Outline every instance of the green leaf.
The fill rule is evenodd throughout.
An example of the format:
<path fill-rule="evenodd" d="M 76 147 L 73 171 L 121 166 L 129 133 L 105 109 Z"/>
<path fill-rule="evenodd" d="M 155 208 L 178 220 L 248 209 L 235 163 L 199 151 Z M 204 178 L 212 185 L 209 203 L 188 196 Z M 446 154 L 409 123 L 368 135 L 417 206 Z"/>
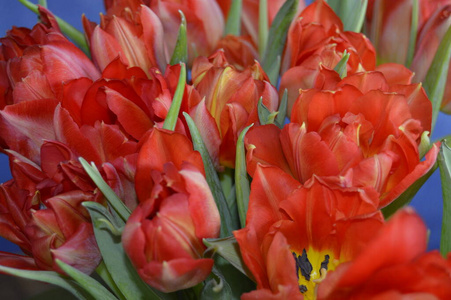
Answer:
<path fill-rule="evenodd" d="M 173 65 L 180 63 L 187 63 L 188 59 L 187 35 L 187 28 L 186 19 L 182 11 L 180 9 L 179 12 L 181 16 L 181 22 L 176 43 L 173 54 L 170 61 L 170 64 Z"/>
<path fill-rule="evenodd" d="M 80 284 L 80 286 L 97 300 L 113 300 L 117 298 L 112 294 L 103 286 L 97 281 L 93 278 L 89 276 L 67 264 L 58 259 L 55 261 L 62 270 L 73 279 Z"/>
<path fill-rule="evenodd" d="M 233 220 L 227 204 L 227 202 L 221 187 L 221 184 L 208 152 L 199 132 L 194 122 L 187 112 L 183 112 L 183 116 L 184 115 L 189 128 L 193 143 L 194 149 L 200 153 L 203 161 L 206 175 L 206 179 L 214 198 L 220 214 L 221 222 L 221 230 L 220 235 L 221 237 L 230 236 L 233 230 L 237 229 L 238 225 Z"/>
<path fill-rule="evenodd" d="M 344 30 L 349 31 L 360 32 L 362 28 L 365 17 L 368 4 L 368 0 L 328 0 L 327 2 L 343 22 Z"/>
<path fill-rule="evenodd" d="M 60 287 L 65 289 L 70 292 L 79 299 L 85 300 L 84 299 L 88 300 L 95 299 L 88 295 L 79 287 L 77 283 L 53 271 L 40 271 L 24 270 L 6 267 L 0 265 L 0 271 L 7 274 L 27 279 L 39 281 L 52 284 Z"/>
<path fill-rule="evenodd" d="M 275 122 L 275 119 L 278 113 L 279 112 L 270 112 L 268 108 L 264 105 L 262 101 L 262 97 L 261 96 L 259 100 L 257 105 L 258 115 L 259 121 L 261 125 L 272 124 Z"/>
<path fill-rule="evenodd" d="M 382 208 L 382 212 L 385 218 L 387 219 L 392 216 L 395 212 L 409 203 L 413 198 L 418 191 L 432 174 L 438 166 L 436 162 L 433 167 L 424 175 L 418 179 L 403 193 L 396 199 L 386 207 Z"/>
<path fill-rule="evenodd" d="M 173 99 L 172 103 L 170 107 L 167 115 L 164 122 L 163 127 L 165 129 L 173 131 L 175 128 L 180 110 L 180 108 L 182 101 L 186 83 L 186 67 L 184 63 L 180 63 L 181 67 L 179 79 Z"/>
<path fill-rule="evenodd" d="M 203 239 L 203 242 L 208 249 L 204 252 L 210 252 L 218 254 L 226 260 L 243 274 L 249 278 L 254 280 L 252 273 L 248 269 L 243 260 L 240 252 L 238 243 L 233 235 L 228 237 L 216 239 Z"/>
<path fill-rule="evenodd" d="M 269 30 L 268 39 L 262 60 L 262 65 L 270 80 L 273 85 L 276 85 L 278 80 L 282 53 L 285 45 L 289 27 L 297 10 L 298 0 L 287 0 L 281 7 L 273 21 Z"/>
<path fill-rule="evenodd" d="M 443 209 L 442 228 L 440 246 L 440 250 L 441 254 L 445 257 L 451 250 L 451 148 L 443 141 L 440 151 L 438 159 L 438 163 L 440 170 L 441 183 L 442 187 L 443 199 Z"/>
<path fill-rule="evenodd" d="M 85 38 L 84 34 L 68 23 L 60 18 L 55 16 L 57 22 L 62 32 L 76 44 L 86 55 L 90 56 L 90 52 L 89 47 Z M 30 10 L 35 13 L 39 15 L 38 6 L 31 2 L 27 0 L 17 0 Z"/>
<path fill-rule="evenodd" d="M 108 270 L 103 260 L 101 262 L 97 268 L 96 267 L 96 272 L 110 288 L 119 299 L 123 300 L 127 300 L 117 286 Z"/>
<path fill-rule="evenodd" d="M 242 0 L 232 0 L 225 27 L 225 35 L 232 35 L 239 36 L 241 31 L 241 18 L 242 4 Z"/>
<path fill-rule="evenodd" d="M 95 202 L 88 202 L 82 204 L 89 212 L 94 225 L 94 233 L 104 262 L 107 269 L 118 288 L 126 299 L 173 299 L 173 294 L 164 294 L 158 291 L 154 290 L 143 281 L 130 261 L 123 248 L 120 237 L 111 233 L 109 226 L 105 226 L 105 222 L 98 222 L 99 219 L 108 220 L 118 231 L 125 225 L 122 220 L 117 220 L 109 213 L 105 207 Z"/>
<path fill-rule="evenodd" d="M 234 183 L 234 169 L 229 168 L 225 168 L 225 170 L 218 174 L 222 189 L 232 218 L 233 224 L 239 224 L 239 217 L 237 208 L 236 197 L 236 189 Z"/>
<path fill-rule="evenodd" d="M 268 34 L 268 15 L 267 0 L 260 0 L 259 3 L 259 28 L 258 26 L 259 32 L 258 30 L 259 36 L 259 42 L 258 46 L 259 50 L 259 54 L 261 58 L 263 57 L 265 49 L 267 44 Z"/>
<path fill-rule="evenodd" d="M 123 202 L 103 179 L 100 173 L 97 169 L 94 163 L 90 164 L 84 159 L 80 156 L 79 160 L 82 165 L 84 169 L 94 182 L 103 194 L 109 203 L 118 214 L 124 222 L 127 220 L 130 215 L 130 211 Z"/>
<path fill-rule="evenodd" d="M 39 0 L 38 3 L 40 5 L 43 7 L 47 8 L 47 0 Z"/>
<path fill-rule="evenodd" d="M 339 75 L 342 79 L 347 76 L 347 63 L 349 59 L 350 55 L 350 53 L 349 53 L 345 50 L 343 54 L 342 58 L 337 64 L 334 69 Z"/>
<path fill-rule="evenodd" d="M 233 298 L 233 294 L 232 290 L 230 286 L 219 269 L 213 265 L 212 272 L 209 276 L 205 282 L 204 288 L 202 290 L 200 297 L 201 300 L 220 299 L 228 300 Z"/>
<path fill-rule="evenodd" d="M 285 124 L 285 120 L 287 112 L 288 98 L 288 93 L 287 89 L 285 89 L 283 95 L 278 109 L 278 113 L 275 120 L 275 124 L 280 128 L 282 129 L 283 128 Z"/>
<path fill-rule="evenodd" d="M 66 290 L 61 288 L 52 288 L 54 289 L 47 290 L 43 292 L 33 296 L 27 299 L 30 300 L 62 300 L 60 299 L 69 300 L 77 300 L 77 298 L 72 294 Z"/>
<path fill-rule="evenodd" d="M 419 1 L 417 0 L 412 0 L 413 2 L 412 10 L 411 27 L 408 50 L 407 54 L 406 63 L 405 65 L 409 68 L 413 60 L 415 50 L 417 34 L 418 29 L 419 11 Z"/>
<path fill-rule="evenodd" d="M 242 130 L 238 138 L 237 142 L 236 151 L 235 174 L 236 195 L 236 199 L 238 211 L 239 214 L 241 227 L 245 227 L 246 221 L 246 216 L 248 208 L 249 199 L 250 191 L 250 185 L 247 173 L 245 152 L 244 145 L 244 139 L 245 135 L 248 131 L 254 124 L 251 124 Z"/>
<path fill-rule="evenodd" d="M 440 108 L 446 85 L 447 80 L 447 76 L 451 54 L 451 26 L 450 26 L 442 40 L 438 48 L 431 65 L 426 76 L 423 86 L 429 98 L 432 103 L 432 119 L 431 132 L 435 126 L 435 125 Z"/>

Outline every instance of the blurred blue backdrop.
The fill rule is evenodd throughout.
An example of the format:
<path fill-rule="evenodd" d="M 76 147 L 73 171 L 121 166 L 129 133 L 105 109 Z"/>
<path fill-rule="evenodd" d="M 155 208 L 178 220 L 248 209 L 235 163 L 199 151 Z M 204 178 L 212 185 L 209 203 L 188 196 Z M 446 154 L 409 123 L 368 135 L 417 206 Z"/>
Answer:
<path fill-rule="evenodd" d="M 411 203 L 420 214 L 426 222 L 430 232 L 430 236 L 429 249 L 438 249 L 440 241 L 442 212 L 442 198 L 439 172 L 437 170 L 420 190 Z M 103 11 L 103 1 L 99 0 L 47 0 L 49 9 L 56 15 L 64 19 L 79 29 L 81 29 L 81 15 L 84 13 L 89 19 L 98 23 L 99 19 L 99 13 Z M 0 35 L 4 36 L 6 32 L 13 26 L 31 28 L 37 21 L 37 17 L 17 1 L 8 1 L 2 0 L 0 3 Z M 431 138 L 435 140 L 451 133 L 451 116 L 440 114 L 438 120 L 435 132 Z M 5 182 L 11 178 L 8 162 L 6 155 L 0 153 L 0 182 Z M 1 238 L 0 239 L 0 251 L 14 252 L 19 251 L 18 247 Z"/>

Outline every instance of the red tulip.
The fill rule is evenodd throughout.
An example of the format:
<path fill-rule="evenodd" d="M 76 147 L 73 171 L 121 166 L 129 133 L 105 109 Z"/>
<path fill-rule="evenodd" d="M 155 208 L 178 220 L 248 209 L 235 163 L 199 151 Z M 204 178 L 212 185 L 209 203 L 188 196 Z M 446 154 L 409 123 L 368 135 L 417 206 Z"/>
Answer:
<path fill-rule="evenodd" d="M 426 228 L 419 217 L 411 210 L 406 209 L 396 214 L 380 231 L 357 257 L 354 261 L 342 264 L 333 272 L 329 273 L 318 289 L 318 299 L 407 299 L 449 299 L 451 295 L 451 255 L 445 260 L 436 250 L 425 254 L 427 239 Z"/>
<path fill-rule="evenodd" d="M 32 30 L 24 28 L 13 28 L 6 37 L 1 39 L 0 53 L 0 88 L 3 92 L 0 99 L 0 110 L 7 105 L 24 101 L 55 98 L 61 94 L 64 83 L 73 79 L 85 77 L 95 80 L 101 75 L 86 55 L 62 35 L 51 14 L 43 8 L 40 8 L 41 17 L 44 22 L 36 25 Z"/>
<path fill-rule="evenodd" d="M 204 175 L 202 160 L 199 153 L 194 151 L 191 143 L 186 136 L 176 133 L 154 128 L 143 144 L 139 154 L 136 175 L 136 190 L 141 203 L 132 213 L 126 224 L 122 236 L 122 241 L 126 252 L 143 280 L 152 286 L 164 292 L 170 292 L 191 287 L 204 280 L 211 271 L 213 264 L 213 259 L 202 258 L 203 253 L 206 249 L 202 242 L 202 238 L 214 238 L 219 236 L 220 221 L 219 214 Z"/>
<path fill-rule="evenodd" d="M 267 126 L 253 129 L 247 134 L 248 162 L 248 170 L 252 176 L 257 162 L 278 166 L 302 183 L 307 182 L 313 175 L 318 176 L 331 184 L 346 187 L 374 187 L 380 194 L 379 207 L 384 207 L 395 199 L 419 178 L 429 171 L 435 162 L 439 149 L 438 144 L 432 146 L 424 161 L 420 161 L 420 141 L 430 129 L 431 119 L 431 105 L 420 85 L 388 85 L 381 73 L 374 72 L 352 74 L 339 82 L 333 90 L 302 90 L 294 106 L 290 123 L 280 130 L 274 126 Z"/>
<path fill-rule="evenodd" d="M 407 63 L 407 55 L 409 44 L 409 37 L 411 29 L 411 18 L 413 1 L 396 1 L 374 0 L 369 2 L 367 17 L 367 25 L 370 38 L 374 43 L 377 50 L 378 58 L 378 62 L 395 62 L 403 64 Z M 414 55 L 410 67 L 415 73 L 414 82 L 421 82 L 425 80 L 426 76 L 439 45 L 451 23 L 450 12 L 451 14 L 451 1 L 447 0 L 439 0 L 435 1 L 423 0 L 419 0 L 419 7 L 418 31 L 414 48 Z M 451 113 L 449 101 L 451 94 L 451 78 L 449 75 L 441 109 L 446 113 Z M 391 46 L 395 43 L 396 47 Z"/>
<path fill-rule="evenodd" d="M 99 193 L 93 193 L 96 188 L 70 150 L 62 144 L 54 142 L 45 142 L 41 148 L 41 164 L 37 165 L 14 151 L 9 150 L 13 179 L 1 185 L 0 200 L 1 220 L 2 228 L 1 235 L 11 241 L 19 245 L 25 254 L 32 258 L 3 253 L 0 260 L 3 265 L 28 269 L 54 270 L 63 273 L 54 261 L 58 259 L 88 274 L 94 271 L 100 261 L 100 255 L 95 239 L 89 214 L 80 204 L 85 201 L 103 201 Z"/>
<path fill-rule="evenodd" d="M 367 17 L 367 29 L 369 37 L 373 42 L 376 48 L 379 63 L 391 62 L 405 64 L 407 56 L 411 26 L 411 21 L 413 2 L 408 0 L 393 1 L 383 0 L 370 0 L 368 4 Z M 419 10 L 418 29 L 421 31 L 430 18 L 442 7 L 451 2 L 448 0 L 437 0 L 433 1 L 427 0 L 419 0 Z"/>
<path fill-rule="evenodd" d="M 291 177 L 278 168 L 258 165 L 252 182 L 249 206 L 245 228 L 234 232 L 244 261 L 254 277 L 257 284 L 257 290 L 243 295 L 243 299 L 302 299 L 302 293 L 305 299 L 315 299 L 315 286 L 340 264 L 353 259 L 379 229 L 383 223 L 382 215 L 376 211 L 377 194 L 369 188 L 366 193 L 358 189 L 331 189 L 322 183 L 317 177 L 302 186 Z"/>
<path fill-rule="evenodd" d="M 107 12 L 113 11 L 118 15 L 102 15 L 100 25 L 95 25 L 84 18 L 84 26 L 90 45 L 93 58 L 100 70 L 104 70 L 112 61 L 118 58 L 128 67 L 139 67 L 148 75 L 151 68 L 154 67 L 164 70 L 168 62 L 168 56 L 164 37 L 163 24 L 157 15 L 149 7 L 142 5 L 138 5 L 136 0 L 132 7 L 136 10 L 130 11 L 130 6 L 108 9 Z M 123 9 L 119 15 L 120 8 Z"/>
<path fill-rule="evenodd" d="M 277 111 L 279 102 L 276 89 L 269 83 L 266 75 L 259 64 L 255 62 L 253 66 L 241 71 L 230 65 L 226 59 L 223 52 L 219 51 L 209 58 L 200 57 L 195 60 L 192 71 L 193 85 L 203 99 L 199 102 L 191 102 L 189 111 L 202 135 L 212 158 L 217 167 L 220 165 L 234 168 L 235 162 L 236 143 L 239 133 L 247 126 L 258 121 L 257 105 L 259 98 L 263 96 L 263 104 L 271 111 Z"/>
<path fill-rule="evenodd" d="M 375 66 L 375 52 L 373 47 L 369 40 L 362 34 L 351 32 L 343 32 L 343 25 L 340 19 L 328 5 L 323 1 L 315 1 L 304 10 L 301 13 L 293 22 L 288 33 L 287 44 L 287 49 L 284 56 L 284 62 L 282 68 L 282 75 L 280 91 L 288 90 L 289 102 L 288 109 L 290 114 L 294 102 L 298 95 L 299 89 L 308 89 L 313 87 L 322 67 L 332 70 L 342 58 L 345 50 L 350 54 L 349 59 L 346 66 L 348 75 L 367 70 L 374 70 Z"/>
<path fill-rule="evenodd" d="M 130 27 L 133 22 L 139 24 L 135 29 L 129 29 L 134 32 L 131 37 L 128 33 L 129 39 L 134 39 L 132 44 L 136 45 L 140 44 L 136 50 L 132 46 L 130 50 L 142 53 L 144 45 L 147 49 L 147 53 L 151 55 L 155 54 L 160 58 L 167 57 L 164 59 L 159 59 L 159 65 L 161 71 L 166 67 L 160 64 L 164 61 L 166 62 L 174 50 L 181 21 L 179 11 L 183 12 L 186 18 L 189 60 L 190 64 L 197 55 L 210 55 L 223 33 L 224 25 L 224 19 L 217 3 L 212 0 L 185 0 L 181 1 L 169 0 L 147 1 L 149 0 L 133 0 L 127 1 L 111 0 L 105 2 L 107 13 L 107 18 L 117 15 L 112 19 L 119 19 L 120 16 L 125 24 L 128 20 Z M 143 12 L 147 13 L 146 22 L 143 18 Z M 139 20 L 138 14 L 141 14 L 141 23 Z M 102 23 L 102 28 L 105 29 Z M 111 58 L 114 52 L 112 51 Z"/>

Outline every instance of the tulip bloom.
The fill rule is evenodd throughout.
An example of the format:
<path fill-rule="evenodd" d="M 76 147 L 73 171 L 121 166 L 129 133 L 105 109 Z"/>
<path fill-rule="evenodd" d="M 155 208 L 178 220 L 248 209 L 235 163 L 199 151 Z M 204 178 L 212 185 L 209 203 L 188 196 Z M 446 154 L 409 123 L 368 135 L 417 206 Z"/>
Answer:
<path fill-rule="evenodd" d="M 420 145 L 422 140 L 427 140 L 427 135 L 431 125 L 431 104 L 420 85 L 388 85 L 380 72 L 368 72 L 351 75 L 338 82 L 332 90 L 303 90 L 294 105 L 290 123 L 281 130 L 271 125 L 251 129 L 246 137 L 248 153 L 248 171 L 252 175 L 258 162 L 278 166 L 300 182 L 305 183 L 313 176 L 318 176 L 330 184 L 345 187 L 374 187 L 380 194 L 379 208 L 386 206 L 400 195 L 419 178 L 428 172 L 434 164 L 438 153 L 439 144 L 433 145 L 424 161 L 420 161 Z"/>
<path fill-rule="evenodd" d="M 157 58 L 159 68 L 163 71 L 174 50 L 181 21 L 179 10 L 183 12 L 186 18 L 189 60 L 190 65 L 197 55 L 210 55 L 223 33 L 224 25 L 224 19 L 217 3 L 213 0 L 192 0 L 188 1 L 162 0 L 156 1 L 134 0 L 128 1 L 110 0 L 104 2 L 107 13 L 105 20 L 111 19 L 115 22 L 120 22 L 122 28 L 127 28 L 126 43 L 122 43 L 119 30 L 116 35 L 111 30 L 106 28 L 108 23 L 101 22 L 100 27 L 122 44 L 120 48 L 136 54 L 143 59 L 148 55 Z M 93 42 L 100 46 L 107 40 L 112 40 L 108 35 L 101 33 L 107 39 L 95 37 Z M 97 51 L 101 57 L 104 49 L 100 47 Z M 110 58 L 117 54 L 111 51 Z M 116 44 L 113 40 L 111 45 Z M 89 25 L 84 28 L 93 27 Z"/>
<path fill-rule="evenodd" d="M 374 70 L 376 60 L 374 48 L 370 42 L 363 34 L 352 32 L 344 32 L 342 22 L 330 7 L 323 1 L 315 1 L 299 14 L 293 22 L 289 30 L 287 40 L 287 46 L 282 67 L 282 76 L 280 90 L 282 92 L 288 88 L 289 103 L 288 108 L 289 114 L 300 89 L 308 89 L 313 87 L 316 79 L 319 75 L 321 68 L 326 68 L 332 70 L 342 58 L 345 50 L 350 54 L 349 59 L 346 66 L 348 75 L 367 70 Z"/>
<path fill-rule="evenodd" d="M 94 80 L 100 77 L 100 73 L 86 55 L 62 35 L 52 15 L 41 6 L 40 13 L 43 22 L 34 26 L 32 30 L 24 28 L 13 28 L 6 37 L 1 39 L 0 52 L 0 91 L 0 109 L 15 103 L 40 99 L 56 98 L 61 94 L 64 84 L 70 80 L 85 77 Z"/>
<path fill-rule="evenodd" d="M 204 280 L 211 271 L 213 264 L 213 259 L 202 258 L 203 253 L 206 249 L 202 242 L 202 238 L 215 238 L 219 236 L 220 221 L 219 214 L 212 195 L 205 178 L 202 160 L 199 153 L 194 151 L 191 143 L 186 136 L 176 133 L 154 128 L 143 144 L 139 154 L 136 175 L 136 189 L 140 202 L 139 206 L 133 211 L 125 226 L 122 236 L 122 241 L 126 252 L 143 280 L 152 286 L 164 292 L 170 292 L 191 287 Z"/>
<path fill-rule="evenodd" d="M 220 169 L 219 165 L 234 168 L 235 163 L 236 143 L 239 133 L 247 126 L 253 123 L 258 123 L 257 104 L 261 96 L 263 104 L 272 112 L 278 109 L 279 101 L 276 89 L 270 84 L 266 75 L 259 64 L 255 62 L 253 66 L 240 71 L 228 63 L 222 51 L 218 51 L 209 58 L 203 57 L 197 58 L 193 65 L 192 74 L 194 88 L 203 100 L 189 103 L 189 112 L 200 131 L 216 167 Z"/>
<path fill-rule="evenodd" d="M 234 232 L 244 261 L 254 277 L 257 284 L 257 290 L 243 295 L 241 299 L 315 299 L 316 287 L 339 265 L 354 258 L 372 237 L 383 226 L 383 216 L 376 211 L 377 195 L 370 187 L 365 191 L 358 189 L 331 189 L 322 183 L 318 178 L 314 178 L 301 187 L 290 175 L 275 167 L 258 165 L 252 182 L 249 206 L 245 228 Z"/>
<path fill-rule="evenodd" d="M 88 212 L 80 204 L 85 201 L 92 201 L 103 202 L 100 194 L 94 192 L 96 188 L 90 179 L 84 172 L 76 158 L 66 146 L 55 142 L 45 142 L 41 148 L 41 164 L 37 165 L 14 151 L 8 150 L 14 179 L 0 185 L 0 203 L 2 231 L 1 236 L 19 245 L 26 255 L 31 257 L 2 253 L 0 261 L 3 265 L 28 269 L 54 270 L 63 273 L 54 261 L 58 259 L 88 274 L 92 273 L 99 263 L 101 258 L 94 235 L 91 221 Z"/>
<path fill-rule="evenodd" d="M 425 254 L 427 239 L 427 230 L 419 217 L 409 208 L 396 214 L 367 245 L 353 261 L 342 264 L 333 272 L 329 273 L 318 289 L 318 299 L 406 299 L 449 299 L 451 295 L 451 255 L 445 260 L 437 250 Z"/>

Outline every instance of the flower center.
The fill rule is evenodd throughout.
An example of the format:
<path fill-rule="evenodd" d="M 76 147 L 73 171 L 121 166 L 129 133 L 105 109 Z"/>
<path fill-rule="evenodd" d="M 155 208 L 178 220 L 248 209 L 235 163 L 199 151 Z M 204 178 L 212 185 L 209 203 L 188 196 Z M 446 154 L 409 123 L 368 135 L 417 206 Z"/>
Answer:
<path fill-rule="evenodd" d="M 296 272 L 298 279 L 299 289 L 306 300 L 312 300 L 316 299 L 316 285 L 324 279 L 328 270 L 334 270 L 339 263 L 339 260 L 335 259 L 329 251 L 323 251 L 319 252 L 312 249 L 305 250 L 304 248 L 301 255 L 297 252 L 292 252 L 295 262 L 296 268 Z"/>

